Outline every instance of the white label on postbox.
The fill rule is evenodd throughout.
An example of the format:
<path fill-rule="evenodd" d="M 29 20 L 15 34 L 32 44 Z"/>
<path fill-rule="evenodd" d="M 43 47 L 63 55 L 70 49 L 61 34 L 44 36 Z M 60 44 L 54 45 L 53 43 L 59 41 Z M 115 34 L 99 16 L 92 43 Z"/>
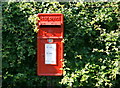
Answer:
<path fill-rule="evenodd" d="M 45 64 L 56 64 L 56 44 L 45 44 Z"/>

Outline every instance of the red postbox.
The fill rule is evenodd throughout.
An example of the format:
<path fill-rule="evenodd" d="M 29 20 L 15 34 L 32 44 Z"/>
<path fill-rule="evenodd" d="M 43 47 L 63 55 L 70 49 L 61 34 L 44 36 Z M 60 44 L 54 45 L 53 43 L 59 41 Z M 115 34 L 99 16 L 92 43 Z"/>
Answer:
<path fill-rule="evenodd" d="M 62 64 L 63 60 L 63 41 L 62 43 L 63 37 L 64 26 L 63 21 L 63 14 L 55 13 L 51 13 L 47 14 L 39 13 L 38 16 L 41 19 L 38 22 L 38 26 L 39 30 L 37 36 L 37 74 L 40 76 L 61 76 L 63 72 L 62 70 L 63 62 Z"/>

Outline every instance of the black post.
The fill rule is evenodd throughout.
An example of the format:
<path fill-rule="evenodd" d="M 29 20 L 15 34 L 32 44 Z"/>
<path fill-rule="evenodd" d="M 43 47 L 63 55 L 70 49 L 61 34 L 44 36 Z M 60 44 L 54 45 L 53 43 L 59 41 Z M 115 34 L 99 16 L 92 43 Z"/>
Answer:
<path fill-rule="evenodd" d="M 47 76 L 47 88 L 54 88 L 53 77 L 51 76 Z"/>

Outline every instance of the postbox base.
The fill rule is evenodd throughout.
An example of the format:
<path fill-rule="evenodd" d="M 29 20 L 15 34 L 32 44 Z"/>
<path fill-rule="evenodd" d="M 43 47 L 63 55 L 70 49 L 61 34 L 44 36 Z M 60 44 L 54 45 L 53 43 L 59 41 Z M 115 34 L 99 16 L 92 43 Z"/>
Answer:
<path fill-rule="evenodd" d="M 54 74 L 38 74 L 38 76 L 62 76 L 62 74 L 61 73 L 58 73 Z"/>

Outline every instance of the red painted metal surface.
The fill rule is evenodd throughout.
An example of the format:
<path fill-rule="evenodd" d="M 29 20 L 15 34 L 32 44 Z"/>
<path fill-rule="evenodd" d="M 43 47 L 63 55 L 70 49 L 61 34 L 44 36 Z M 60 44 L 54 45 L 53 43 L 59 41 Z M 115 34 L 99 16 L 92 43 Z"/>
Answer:
<path fill-rule="evenodd" d="M 41 19 L 38 22 L 38 26 L 39 30 L 37 36 L 37 74 L 40 76 L 61 76 L 63 72 L 62 70 L 63 66 L 62 64 L 63 60 L 63 43 L 62 41 L 64 36 L 63 35 L 64 28 L 63 19 L 63 14 L 52 13 L 48 14 L 39 13 L 38 16 Z M 56 57 L 56 60 L 52 61 L 55 63 L 53 65 L 51 61 L 50 65 L 49 63 L 45 61 L 50 59 L 49 58 L 47 55 L 48 55 L 48 54 L 44 54 L 50 50 L 44 49 L 46 48 L 45 45 L 48 46 L 45 44 L 51 45 L 49 44 L 53 44 L 55 48 L 54 47 L 55 51 L 55 52 L 50 51 L 51 52 L 53 52 L 49 54 L 50 55 L 52 55 L 53 58 L 54 57 Z M 47 58 L 47 59 L 44 58 L 48 57 Z M 53 56 L 53 55 L 54 55 L 56 56 Z M 53 53 L 55 53 L 53 54 L 52 53 Z M 50 57 L 51 58 L 51 56 Z"/>

